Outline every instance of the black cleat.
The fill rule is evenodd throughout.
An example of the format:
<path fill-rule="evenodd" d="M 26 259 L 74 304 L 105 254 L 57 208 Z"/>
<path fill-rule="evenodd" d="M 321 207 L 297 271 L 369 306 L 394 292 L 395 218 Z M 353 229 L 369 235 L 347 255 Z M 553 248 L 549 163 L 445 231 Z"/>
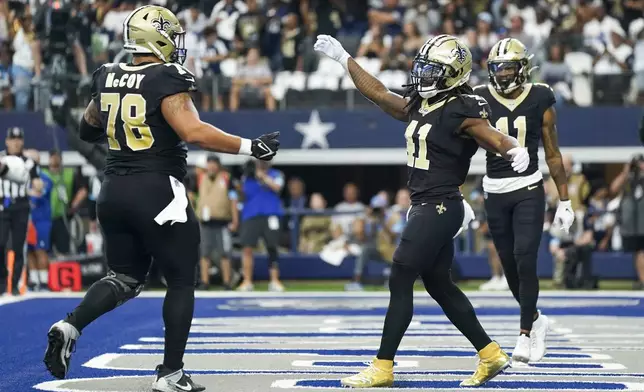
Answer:
<path fill-rule="evenodd" d="M 68 323 L 62 320 L 52 325 L 48 333 L 48 343 L 44 358 L 44 362 L 48 371 L 57 379 L 64 379 L 69 369 L 71 355 L 75 348 L 75 343 L 80 334 L 75 327 Z"/>

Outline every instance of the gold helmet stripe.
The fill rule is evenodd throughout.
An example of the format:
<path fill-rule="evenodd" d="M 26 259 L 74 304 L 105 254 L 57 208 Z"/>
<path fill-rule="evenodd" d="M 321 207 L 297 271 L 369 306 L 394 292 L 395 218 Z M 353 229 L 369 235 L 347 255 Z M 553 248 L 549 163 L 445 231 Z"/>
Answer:
<path fill-rule="evenodd" d="M 130 13 L 124 22 L 124 33 L 123 40 L 126 44 L 129 39 L 129 23 L 131 18 L 137 13 L 141 10 L 145 8 L 151 7 L 151 5 L 145 5 L 136 9 Z"/>
<path fill-rule="evenodd" d="M 427 55 L 427 54 L 431 48 L 435 46 L 439 46 L 443 43 L 449 41 L 449 40 L 455 38 L 453 37 L 445 34 L 441 34 L 441 35 L 436 36 L 431 39 L 423 45 L 423 46 L 419 52 L 419 54 L 423 56 Z"/>
<path fill-rule="evenodd" d="M 507 47 L 510 42 L 510 38 L 506 38 L 502 40 L 501 40 L 498 47 L 497 52 L 497 56 L 499 56 L 506 53 L 505 52 L 509 49 Z"/>

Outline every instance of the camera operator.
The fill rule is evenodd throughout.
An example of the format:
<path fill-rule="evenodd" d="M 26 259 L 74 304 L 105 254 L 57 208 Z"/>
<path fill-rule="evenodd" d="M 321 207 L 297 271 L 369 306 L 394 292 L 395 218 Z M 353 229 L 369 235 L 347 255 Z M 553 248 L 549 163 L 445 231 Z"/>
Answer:
<path fill-rule="evenodd" d="M 76 22 L 77 11 L 75 5 L 76 3 L 71 0 L 47 0 L 37 11 L 34 20 L 34 27 L 36 38 L 32 46 L 34 62 L 35 81 L 40 80 L 43 65 L 47 68 L 49 73 L 60 78 L 66 78 L 69 73 L 77 73 L 81 75 L 80 86 L 86 85 L 91 82 L 87 69 L 87 57 L 81 44 L 79 28 L 80 24 Z M 62 81 L 56 81 L 52 90 L 68 90 Z M 67 64 L 74 64 L 76 68 L 71 67 Z"/>
<path fill-rule="evenodd" d="M 634 253 L 634 263 L 637 274 L 638 281 L 634 288 L 644 289 L 644 156 L 640 154 L 634 157 L 631 162 L 625 165 L 623 171 L 614 180 L 611 185 L 611 192 L 613 195 L 622 194 L 622 199 L 619 212 L 620 232 L 623 238 L 623 243 L 625 251 Z"/>
<path fill-rule="evenodd" d="M 278 251 L 280 220 L 283 214 L 280 193 L 284 185 L 284 177 L 281 172 L 271 167 L 268 161 L 251 161 L 245 165 L 242 181 L 242 187 L 244 198 L 241 214 L 242 224 L 241 223 L 240 241 L 243 248 L 242 253 L 242 261 L 244 280 L 237 290 L 244 291 L 253 291 L 253 270 L 254 266 L 253 253 L 253 248 L 257 246 L 259 238 L 262 237 L 268 253 L 270 278 L 269 291 L 281 292 L 285 289 L 279 279 L 278 256 Z"/>

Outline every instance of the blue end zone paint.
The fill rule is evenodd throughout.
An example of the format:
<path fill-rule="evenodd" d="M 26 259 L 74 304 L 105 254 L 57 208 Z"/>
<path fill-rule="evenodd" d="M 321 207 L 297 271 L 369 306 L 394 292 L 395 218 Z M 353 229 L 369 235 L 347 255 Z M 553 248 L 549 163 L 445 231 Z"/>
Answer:
<path fill-rule="evenodd" d="M 545 391 L 560 390 L 581 390 L 588 389 L 592 390 L 596 389 L 601 390 L 624 390 L 628 389 L 626 385 L 621 383 L 601 382 L 576 382 L 542 381 L 492 381 L 485 384 L 484 388 L 528 389 L 540 389 Z M 421 381 L 408 380 L 404 381 L 396 381 L 393 388 L 399 389 L 419 388 L 445 390 L 443 389 L 466 389 L 459 386 L 460 381 L 448 381 L 444 380 L 426 381 Z M 341 388 L 340 380 L 299 380 L 295 385 L 301 387 L 334 388 Z"/>
<path fill-rule="evenodd" d="M 371 349 L 263 349 L 250 348 L 246 349 L 207 349 L 187 350 L 192 354 L 312 354 L 328 356 L 373 356 L 375 351 Z M 398 350 L 397 356 L 422 357 L 473 357 L 475 351 L 433 350 Z M 585 359 L 593 358 L 588 354 L 573 354 L 547 353 L 546 358 Z M 122 350 L 129 353 L 146 354 L 160 353 L 163 350 Z"/>
<path fill-rule="evenodd" d="M 31 386 L 52 379 L 45 371 L 42 358 L 46 345 L 46 332 L 51 324 L 61 319 L 80 302 L 80 298 L 56 298 L 52 299 L 34 299 L 0 306 L 0 346 L 2 350 L 3 377 L 1 390 L 23 392 L 31 390 Z M 119 347 L 137 342 L 142 336 L 162 336 L 163 332 L 161 313 L 163 298 L 139 298 L 129 302 L 93 323 L 84 330 L 71 363 L 70 377 L 105 377 L 126 374 L 131 372 L 83 368 L 82 364 L 99 355 L 108 352 L 122 352 Z M 386 308 L 372 309 L 367 308 L 314 310 L 276 309 L 223 310 L 220 306 L 229 303 L 231 299 L 217 298 L 197 298 L 194 317 L 248 317 L 298 315 L 348 316 L 369 315 L 384 316 Z M 636 306 L 599 307 L 541 308 L 549 315 L 594 315 L 644 317 L 644 307 L 640 301 Z M 477 315 L 494 315 L 517 316 L 517 308 L 477 308 Z M 417 305 L 414 310 L 416 315 L 442 315 L 441 308 Z M 586 376 L 580 372 L 572 372 L 561 376 Z M 208 336 L 243 336 L 238 334 L 209 334 Z M 217 374 L 251 374 L 255 373 L 225 372 Z M 437 372 L 419 373 L 408 374 L 455 374 Z M 312 336 L 334 337 L 334 334 L 317 334 Z M 303 333 L 285 336 L 306 337 Z M 605 377 L 614 377 L 615 373 L 605 373 Z M 459 374 L 470 375 L 470 369 Z M 271 335 L 263 332 L 256 337 Z M 644 375 L 630 375 L 630 377 L 644 377 Z M 368 355 L 373 355 L 375 351 L 368 350 Z M 206 336 L 205 334 L 194 334 L 191 336 Z M 285 337 L 284 333 L 272 336 Z M 336 334 L 336 336 L 347 336 L 347 334 Z M 588 296 L 588 300 L 598 299 Z M 343 298 L 345 302 L 354 300 Z M 473 355 L 465 351 L 466 356 Z"/>

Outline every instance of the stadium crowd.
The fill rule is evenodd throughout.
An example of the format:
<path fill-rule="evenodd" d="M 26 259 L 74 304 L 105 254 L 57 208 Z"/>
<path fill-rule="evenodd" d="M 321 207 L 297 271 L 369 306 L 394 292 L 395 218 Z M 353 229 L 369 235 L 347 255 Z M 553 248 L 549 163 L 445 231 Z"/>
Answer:
<path fill-rule="evenodd" d="M 341 78 L 331 65 L 319 60 L 312 50 L 313 38 L 318 34 L 337 36 L 347 50 L 374 71 L 384 73 L 384 80 L 394 88 L 405 83 L 411 60 L 422 43 L 435 34 L 444 33 L 460 36 L 471 49 L 475 61 L 473 79 L 475 83 L 485 81 L 487 52 L 498 39 L 511 36 L 522 41 L 534 55 L 534 64 L 541 66 L 534 77 L 553 86 L 560 101 L 579 105 L 612 104 L 641 101 L 644 96 L 644 0 L 584 0 L 452 0 L 153 0 L 176 12 L 186 29 L 187 68 L 198 77 L 200 90 L 196 97 L 202 110 L 231 110 L 258 105 L 272 111 L 281 105 L 312 104 L 296 93 L 306 90 L 323 90 L 339 93 L 353 89 L 350 80 Z M 66 72 L 80 75 L 76 80 L 82 88 L 88 84 L 91 71 L 99 64 L 125 59 L 121 38 L 122 25 L 128 13 L 144 2 L 133 0 L 35 0 L 29 1 L 5 0 L 0 3 L 0 87 L 2 91 L 2 106 L 6 109 L 26 110 L 40 105 L 33 92 L 61 62 L 55 60 L 57 55 L 62 55 Z M 346 94 L 336 94 L 324 104 L 344 104 Z M 294 93 L 297 99 L 287 99 Z"/>

